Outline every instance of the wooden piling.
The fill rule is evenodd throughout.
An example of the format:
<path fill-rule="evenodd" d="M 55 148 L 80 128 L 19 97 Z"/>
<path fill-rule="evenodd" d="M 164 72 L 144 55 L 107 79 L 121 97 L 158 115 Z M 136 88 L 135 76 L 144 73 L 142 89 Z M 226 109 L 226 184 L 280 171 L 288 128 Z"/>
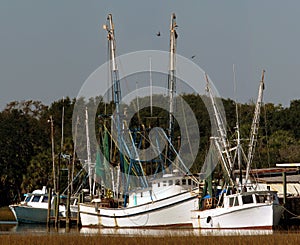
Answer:
<path fill-rule="evenodd" d="M 282 172 L 283 180 L 283 202 L 284 206 L 286 205 L 286 201 L 287 191 L 286 176 L 286 172 Z"/>
<path fill-rule="evenodd" d="M 60 198 L 60 194 L 58 191 L 56 194 L 55 212 L 55 227 L 58 228 L 59 220 L 59 208 Z"/>
<path fill-rule="evenodd" d="M 80 205 L 79 204 L 81 200 L 81 195 L 80 193 L 77 201 L 77 228 L 80 228 L 81 227 L 80 214 Z"/>
<path fill-rule="evenodd" d="M 48 203 L 47 218 L 47 225 L 48 229 L 50 227 L 51 219 L 51 204 L 52 194 L 52 190 L 50 187 L 48 190 Z"/>
<path fill-rule="evenodd" d="M 286 176 L 286 172 L 284 171 L 282 172 L 283 180 L 283 205 L 286 209 L 287 195 L 287 189 Z M 283 213 L 284 225 L 288 224 L 287 223 L 287 215 L 285 209 Z"/>
<path fill-rule="evenodd" d="M 71 184 L 71 180 L 70 161 L 68 163 L 68 182 L 67 197 L 66 214 L 66 228 L 68 229 L 70 226 L 70 215 L 71 217 L 70 212 L 71 192 L 70 188 Z"/>

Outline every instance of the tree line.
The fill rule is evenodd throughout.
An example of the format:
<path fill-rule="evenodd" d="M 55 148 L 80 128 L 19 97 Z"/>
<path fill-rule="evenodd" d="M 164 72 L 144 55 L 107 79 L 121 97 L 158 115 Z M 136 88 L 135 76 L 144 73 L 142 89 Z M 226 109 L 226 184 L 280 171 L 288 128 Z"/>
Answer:
<path fill-rule="evenodd" d="M 58 153 L 65 153 L 73 156 L 72 120 L 73 110 L 76 100 L 67 97 L 54 102 L 48 106 L 38 101 L 15 101 L 8 104 L 0 113 L 0 206 L 20 201 L 25 193 L 44 186 L 53 187 L 52 161 L 51 129 L 50 115 L 53 119 L 53 129 L 55 160 L 57 165 Z M 285 162 L 300 162 L 300 100 L 293 100 L 288 107 L 268 103 L 263 105 L 261 115 L 259 133 L 255 155 L 253 162 L 253 168 L 259 168 L 274 167 L 276 163 Z M 196 117 L 200 134 L 200 141 L 199 150 L 194 164 L 190 170 L 195 173 L 199 172 L 204 161 L 208 149 L 211 130 L 207 111 L 202 97 L 194 94 L 186 94 L 182 97 L 191 107 Z M 248 141 L 255 105 L 254 103 L 238 103 L 238 110 L 241 138 L 244 139 L 243 144 L 247 147 Z M 226 116 L 229 138 L 234 138 L 236 122 L 236 103 L 230 99 L 222 99 Z M 97 115 L 109 114 L 113 111 L 113 107 L 104 103 L 100 96 L 86 101 L 79 99 L 82 106 L 97 106 Z M 146 118 L 149 114 L 149 110 L 144 108 L 130 120 L 129 127 L 137 127 L 141 124 L 147 124 Z M 161 118 L 160 126 L 167 127 L 168 121 L 167 112 L 153 107 L 153 113 L 157 118 Z M 61 189 L 65 187 L 67 173 L 61 171 Z M 96 132 L 101 131 L 101 120 L 95 117 Z M 75 171 L 79 172 L 82 167 L 80 160 L 76 159 Z M 178 126 L 175 122 L 175 137 L 179 136 Z M 68 163 L 61 161 L 62 167 Z M 63 127 L 63 146 L 61 141 Z M 140 103 L 143 104 L 143 98 L 140 98 Z M 129 109 L 135 105 L 128 105 Z M 83 143 L 81 147 L 86 147 Z M 84 181 L 83 177 L 79 180 Z M 62 118 L 64 109 L 64 118 Z"/>

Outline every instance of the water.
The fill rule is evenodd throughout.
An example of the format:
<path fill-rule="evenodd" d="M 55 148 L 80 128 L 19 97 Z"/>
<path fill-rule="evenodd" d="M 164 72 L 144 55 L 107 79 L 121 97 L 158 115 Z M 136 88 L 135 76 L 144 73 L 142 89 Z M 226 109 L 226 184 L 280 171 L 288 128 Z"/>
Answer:
<path fill-rule="evenodd" d="M 67 230 L 64 228 L 59 228 L 56 230 L 55 228 L 51 227 L 49 231 L 47 230 L 46 225 L 28 224 L 15 224 L 0 222 L 0 234 L 41 234 L 56 233 L 60 234 L 69 233 L 87 235 L 94 235 L 115 236 L 147 236 L 161 237 L 162 236 L 222 236 L 245 235 L 271 235 L 279 231 L 267 230 L 253 230 L 249 229 L 237 230 L 214 230 L 206 229 L 202 230 L 198 229 L 141 229 L 143 228 L 135 229 L 127 229 L 123 228 L 119 229 L 113 228 L 90 228 L 84 227 L 80 229 L 74 228 Z"/>

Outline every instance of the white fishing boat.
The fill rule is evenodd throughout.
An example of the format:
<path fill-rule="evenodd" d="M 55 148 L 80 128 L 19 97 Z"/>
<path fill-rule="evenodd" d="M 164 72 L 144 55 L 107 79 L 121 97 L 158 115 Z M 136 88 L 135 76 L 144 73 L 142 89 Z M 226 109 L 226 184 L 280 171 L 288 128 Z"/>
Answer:
<path fill-rule="evenodd" d="M 124 227 L 192 227 L 192 222 L 190 216 L 190 211 L 196 208 L 198 204 L 199 186 L 199 182 L 197 178 L 189 174 L 189 170 L 183 167 L 181 170 L 175 169 L 170 173 L 165 173 L 149 181 L 144 179 L 145 186 L 136 188 L 126 191 L 121 196 L 117 195 L 111 199 L 98 197 L 87 203 L 83 202 L 79 204 L 79 209 L 82 226 Z M 121 96 L 115 53 L 116 46 L 112 16 L 108 14 L 108 23 L 103 27 L 108 33 L 108 38 L 110 50 L 110 58 L 112 70 L 113 85 L 115 98 L 114 99 L 115 106 L 119 112 L 120 94 Z M 170 102 L 170 112 L 173 112 L 173 100 L 175 89 L 175 48 L 177 36 L 176 29 L 176 17 L 173 13 L 171 17 L 170 38 L 170 55 L 169 80 Z M 126 160 L 132 164 L 135 162 L 140 166 L 139 157 L 128 152 L 130 158 Z M 160 133 L 169 144 L 172 149 L 172 133 L 167 136 L 163 130 Z M 117 129 L 123 128 L 123 126 L 118 113 L 114 119 Z M 169 120 L 169 132 L 172 132 L 174 123 L 172 115 Z M 118 146 L 121 147 L 123 141 L 120 130 L 118 132 Z M 120 167 L 124 157 L 120 153 Z M 130 166 L 127 175 L 130 176 Z M 131 145 L 136 145 L 133 141 Z M 143 171 L 141 167 L 138 170 Z M 143 173 L 138 176 L 144 176 Z M 124 145 L 123 148 L 128 149 Z M 185 165 L 181 162 L 181 166 Z"/>
<path fill-rule="evenodd" d="M 221 206 L 213 206 L 211 199 L 209 200 L 205 200 L 208 204 L 200 210 L 196 210 L 192 211 L 193 228 L 198 228 L 202 229 L 206 228 L 210 229 L 214 228 L 219 229 L 271 229 L 278 225 L 282 215 L 283 209 L 278 200 L 277 193 L 273 191 L 251 191 L 249 192 L 244 192 L 233 194 L 224 194 Z"/>
<path fill-rule="evenodd" d="M 10 205 L 9 207 L 13 213 L 17 222 L 20 223 L 47 223 L 48 203 L 48 194 L 45 185 L 42 190 L 36 190 L 31 193 L 25 194 L 25 199 L 21 203 L 17 204 Z M 65 216 L 65 205 L 59 205 L 59 216 Z M 54 216 L 54 197 L 52 197 L 51 204 L 51 215 Z"/>
<path fill-rule="evenodd" d="M 80 212 L 81 222 L 83 226 L 87 226 L 100 225 L 106 227 L 170 227 L 192 227 L 190 216 L 190 211 L 196 208 L 198 204 L 198 188 L 195 182 L 190 179 L 190 177 L 182 177 L 170 174 L 160 179 L 156 179 L 152 184 L 151 188 L 138 190 L 130 193 L 128 205 L 125 207 L 114 208 L 112 203 L 104 203 L 100 200 L 93 203 L 80 203 Z"/>
<path fill-rule="evenodd" d="M 237 132 L 236 147 L 231 148 L 229 143 L 221 116 L 216 107 L 212 96 L 210 96 L 214 107 L 215 115 L 218 127 L 218 135 L 212 138 L 212 143 L 216 146 L 224 174 L 228 181 L 223 186 L 219 186 L 218 191 L 213 192 L 211 186 L 209 193 L 204 193 L 199 201 L 199 206 L 197 210 L 193 210 L 191 216 L 193 223 L 193 228 L 237 229 L 252 229 L 256 228 L 263 229 L 271 229 L 279 224 L 283 212 L 283 208 L 278 202 L 277 192 L 268 190 L 259 190 L 254 179 L 250 179 L 250 170 L 256 143 L 258 130 L 260 109 L 262 102 L 264 86 L 264 72 L 263 70 L 262 79 L 260 83 L 258 97 L 251 129 L 247 157 L 242 148 L 239 131 L 239 125 L 237 120 L 236 130 Z M 241 166 L 242 158 L 246 164 L 246 175 L 242 176 Z M 233 175 L 235 165 L 235 159 L 237 159 L 239 172 L 238 177 Z M 207 81 L 207 90 L 211 95 L 208 79 Z M 234 150 L 236 154 L 233 159 L 231 154 Z"/>

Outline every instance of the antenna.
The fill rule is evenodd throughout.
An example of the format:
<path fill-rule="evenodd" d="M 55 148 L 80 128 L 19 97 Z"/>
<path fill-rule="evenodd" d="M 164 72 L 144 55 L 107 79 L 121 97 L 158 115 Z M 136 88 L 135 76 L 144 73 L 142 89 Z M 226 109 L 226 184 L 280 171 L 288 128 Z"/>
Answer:
<path fill-rule="evenodd" d="M 237 95 L 236 97 L 237 91 L 236 75 L 235 65 L 233 63 L 233 74 L 234 90 L 234 97 L 236 108 L 236 125 L 238 133 L 239 135 L 239 117 L 238 110 Z"/>
<path fill-rule="evenodd" d="M 61 154 L 63 150 L 64 135 L 64 96 L 62 102 L 63 103 L 62 112 L 62 120 L 61 118 L 62 122 L 62 126 L 60 127 L 62 127 L 61 136 Z"/>
<path fill-rule="evenodd" d="M 150 113 L 152 118 L 153 112 L 153 100 L 152 102 L 153 97 L 152 99 L 153 94 L 152 75 L 152 64 L 151 57 L 149 58 L 150 72 Z"/>
<path fill-rule="evenodd" d="M 236 97 L 237 91 L 236 74 L 235 66 L 233 63 L 233 73 L 234 91 L 235 104 L 236 110 L 236 123 L 237 141 L 237 153 L 239 172 L 239 182 L 241 186 L 242 184 L 242 172 L 241 155 L 241 150 L 242 152 L 241 143 L 239 127 L 239 117 L 238 108 L 237 95 Z"/>

